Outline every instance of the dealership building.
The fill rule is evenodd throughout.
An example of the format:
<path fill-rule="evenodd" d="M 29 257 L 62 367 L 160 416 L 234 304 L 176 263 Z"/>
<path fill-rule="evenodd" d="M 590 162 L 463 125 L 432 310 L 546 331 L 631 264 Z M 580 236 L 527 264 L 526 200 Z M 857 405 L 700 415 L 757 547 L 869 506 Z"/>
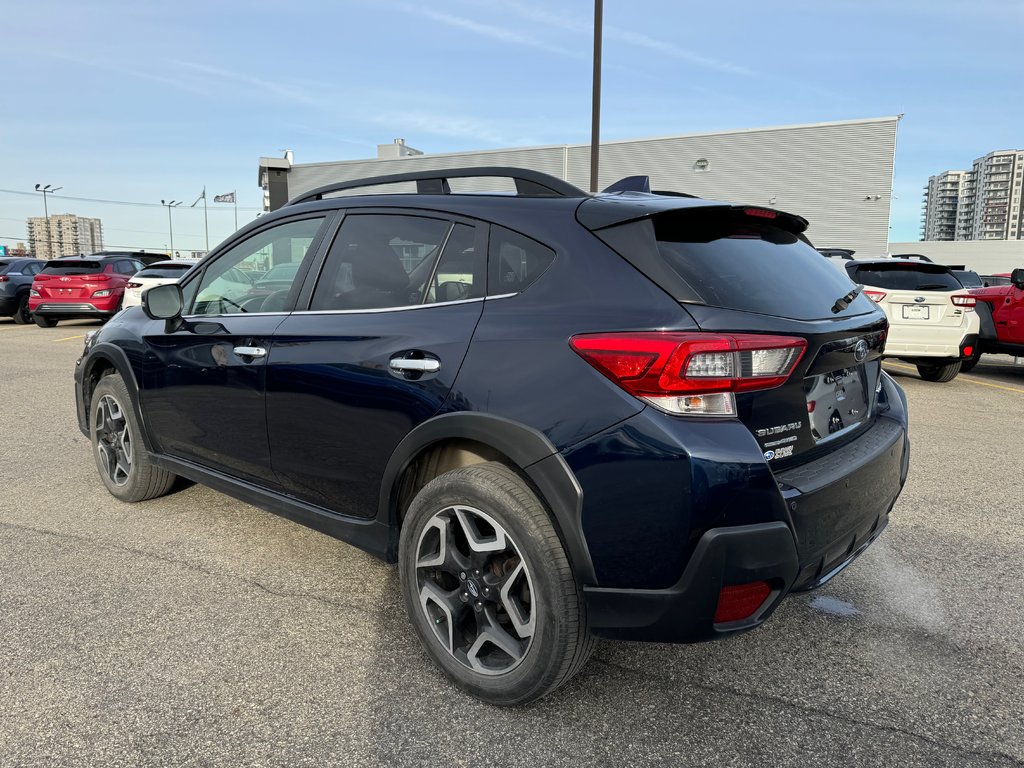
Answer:
<path fill-rule="evenodd" d="M 809 219 L 808 235 L 818 247 L 848 247 L 864 257 L 885 256 L 887 249 L 898 116 L 880 118 L 605 142 L 600 145 L 600 189 L 625 177 L 640 174 L 650 176 L 652 189 L 682 192 L 710 199 L 775 207 Z M 376 159 L 294 163 L 291 151 L 282 158 L 260 158 L 259 173 L 266 210 L 274 210 L 300 194 L 329 183 L 396 173 L 458 167 L 513 166 L 544 172 L 587 190 L 590 177 L 590 145 L 582 144 L 425 154 L 397 139 L 391 144 L 379 145 Z M 454 191 L 480 191 L 496 189 L 492 180 L 453 186 Z"/>

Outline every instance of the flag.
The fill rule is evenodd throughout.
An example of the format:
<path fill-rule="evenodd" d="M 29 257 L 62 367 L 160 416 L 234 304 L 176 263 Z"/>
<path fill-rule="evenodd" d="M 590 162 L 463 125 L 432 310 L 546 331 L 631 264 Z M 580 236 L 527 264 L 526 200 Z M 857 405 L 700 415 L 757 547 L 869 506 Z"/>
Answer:
<path fill-rule="evenodd" d="M 204 186 L 202 193 L 190 207 L 194 208 L 198 203 L 201 200 L 205 200 L 206 196 L 205 192 L 205 188 Z"/>
<path fill-rule="evenodd" d="M 235 203 L 235 192 L 233 192 L 220 195 L 215 195 L 214 200 L 215 203 Z"/>

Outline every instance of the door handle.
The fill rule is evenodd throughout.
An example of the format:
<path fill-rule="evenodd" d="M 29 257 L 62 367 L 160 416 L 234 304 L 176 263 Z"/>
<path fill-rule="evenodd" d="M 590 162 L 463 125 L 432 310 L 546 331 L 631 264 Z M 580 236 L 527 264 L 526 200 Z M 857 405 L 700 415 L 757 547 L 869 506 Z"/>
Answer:
<path fill-rule="evenodd" d="M 266 357 L 267 351 L 264 347 L 254 347 L 241 346 L 232 348 L 235 355 L 256 358 Z"/>
<path fill-rule="evenodd" d="M 391 369 L 397 372 L 410 372 L 435 373 L 440 370 L 440 361 L 435 359 L 426 358 L 422 359 L 417 359 L 395 358 L 390 361 L 389 365 Z"/>

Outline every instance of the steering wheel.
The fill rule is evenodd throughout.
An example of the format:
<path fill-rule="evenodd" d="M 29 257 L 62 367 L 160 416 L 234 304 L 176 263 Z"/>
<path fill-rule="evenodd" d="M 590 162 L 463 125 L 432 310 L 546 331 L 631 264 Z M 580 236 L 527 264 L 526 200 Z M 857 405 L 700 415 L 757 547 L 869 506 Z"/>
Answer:
<path fill-rule="evenodd" d="M 258 312 L 281 312 L 285 310 L 290 289 L 285 289 L 274 292 L 268 295 L 260 306 Z"/>

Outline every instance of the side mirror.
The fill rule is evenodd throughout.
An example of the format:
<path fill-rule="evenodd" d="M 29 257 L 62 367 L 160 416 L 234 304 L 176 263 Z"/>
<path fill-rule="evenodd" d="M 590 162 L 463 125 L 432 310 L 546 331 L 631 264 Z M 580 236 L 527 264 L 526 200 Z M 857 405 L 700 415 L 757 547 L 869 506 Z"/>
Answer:
<path fill-rule="evenodd" d="M 1011 273 L 1011 281 L 1013 285 L 1020 289 L 1024 289 L 1024 268 L 1016 268 Z"/>
<path fill-rule="evenodd" d="M 179 318 L 183 309 L 183 296 L 180 286 L 175 283 L 168 283 L 152 287 L 144 292 L 142 298 L 143 310 L 150 319 L 159 320 L 157 319 L 170 320 Z"/>

